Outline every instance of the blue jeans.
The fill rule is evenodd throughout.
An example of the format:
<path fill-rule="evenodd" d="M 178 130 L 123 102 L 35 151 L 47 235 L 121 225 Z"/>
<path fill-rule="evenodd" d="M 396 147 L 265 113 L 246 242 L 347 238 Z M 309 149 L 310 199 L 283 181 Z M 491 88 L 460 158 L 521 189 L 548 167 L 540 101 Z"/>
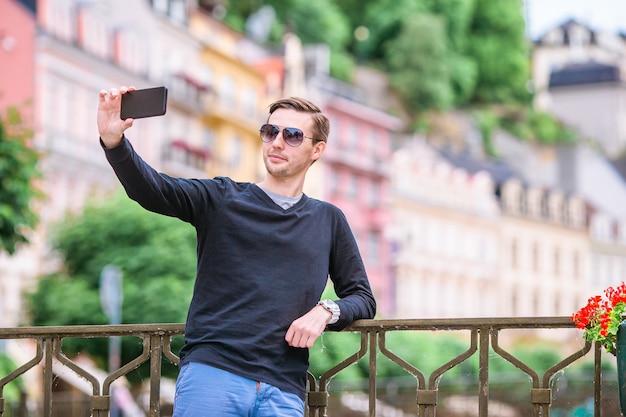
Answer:
<path fill-rule="evenodd" d="M 202 363 L 191 362 L 183 366 L 177 378 L 173 417 L 304 417 L 304 403 L 297 395 L 283 391 L 269 384 L 248 379 Z"/>

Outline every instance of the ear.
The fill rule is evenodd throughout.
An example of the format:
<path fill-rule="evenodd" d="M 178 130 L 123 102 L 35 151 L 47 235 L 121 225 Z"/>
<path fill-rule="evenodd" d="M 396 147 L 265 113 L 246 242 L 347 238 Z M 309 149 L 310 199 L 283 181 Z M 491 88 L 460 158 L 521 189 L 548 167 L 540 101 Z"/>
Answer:
<path fill-rule="evenodd" d="M 313 150 L 312 159 L 314 161 L 320 158 L 325 151 L 326 149 L 326 142 L 321 141 L 316 143 Z"/>

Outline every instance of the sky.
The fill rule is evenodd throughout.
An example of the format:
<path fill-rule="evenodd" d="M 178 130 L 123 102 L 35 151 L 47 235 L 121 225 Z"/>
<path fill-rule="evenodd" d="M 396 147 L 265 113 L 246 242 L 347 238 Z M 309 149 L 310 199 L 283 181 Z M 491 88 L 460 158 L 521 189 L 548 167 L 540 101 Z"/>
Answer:
<path fill-rule="evenodd" d="M 527 20 L 528 32 L 532 39 L 535 39 L 548 30 L 559 25 L 570 18 L 574 18 L 597 31 L 609 31 L 615 33 L 626 32 L 626 0 L 524 0 L 525 4 L 524 10 Z"/>

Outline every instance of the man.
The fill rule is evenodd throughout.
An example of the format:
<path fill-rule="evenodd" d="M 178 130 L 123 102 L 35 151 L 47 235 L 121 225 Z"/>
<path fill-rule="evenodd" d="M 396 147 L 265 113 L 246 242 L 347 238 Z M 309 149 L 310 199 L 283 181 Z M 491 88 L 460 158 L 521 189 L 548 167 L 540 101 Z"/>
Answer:
<path fill-rule="evenodd" d="M 310 198 L 302 192 L 307 169 L 325 152 L 330 123 L 315 104 L 300 98 L 281 99 L 269 106 L 269 117 L 260 129 L 267 177 L 257 184 L 234 181 L 228 178 L 200 179 L 173 178 L 155 171 L 136 154 L 124 133 L 133 123 L 132 119 L 120 120 L 121 96 L 134 87 L 100 91 L 97 123 L 101 142 L 108 160 L 129 196 L 148 210 L 181 219 L 194 226 L 197 233 L 197 273 L 185 328 L 185 342 L 180 354 L 180 372 L 177 378 L 174 417 L 279 416 L 303 416 L 309 349 L 325 329 L 340 330 L 355 320 L 374 317 L 376 306 L 355 240 L 343 213 L 331 204 Z M 329 276 L 340 299 L 319 301 Z"/>

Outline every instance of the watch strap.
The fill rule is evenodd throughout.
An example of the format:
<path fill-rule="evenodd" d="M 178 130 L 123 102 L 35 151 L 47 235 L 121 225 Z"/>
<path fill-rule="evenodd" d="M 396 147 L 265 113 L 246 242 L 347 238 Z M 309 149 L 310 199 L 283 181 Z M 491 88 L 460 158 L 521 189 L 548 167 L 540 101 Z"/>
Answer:
<path fill-rule="evenodd" d="M 318 304 L 328 311 L 333 315 L 328 323 L 329 324 L 333 324 L 337 322 L 339 320 L 340 316 L 340 309 L 337 303 L 332 300 L 328 299 L 326 299 L 318 302 Z"/>

